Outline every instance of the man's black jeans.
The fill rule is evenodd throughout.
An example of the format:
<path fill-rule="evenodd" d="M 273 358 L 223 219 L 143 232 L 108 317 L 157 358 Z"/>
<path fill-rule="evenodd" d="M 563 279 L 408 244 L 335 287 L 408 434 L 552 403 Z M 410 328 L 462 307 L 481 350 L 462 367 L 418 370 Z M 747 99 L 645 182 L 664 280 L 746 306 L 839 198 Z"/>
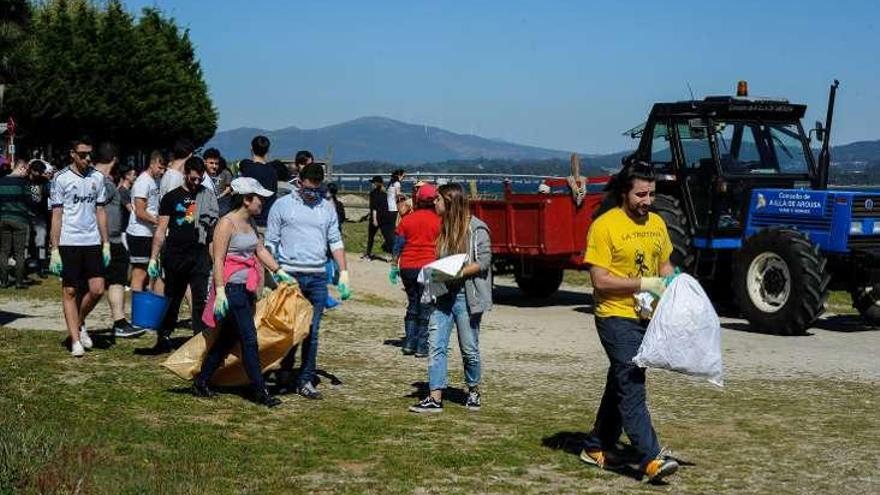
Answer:
<path fill-rule="evenodd" d="M 659 455 L 660 448 L 658 439 L 652 425 L 646 402 L 645 370 L 632 363 L 632 359 L 637 353 L 645 333 L 645 328 L 638 320 L 618 317 L 601 318 L 596 316 L 595 320 L 599 336 L 610 362 L 605 389 L 592 431 L 585 444 L 586 450 L 612 450 L 617 442 L 622 430 L 626 433 L 632 445 L 641 455 L 643 464 Z"/>
<path fill-rule="evenodd" d="M 211 271 L 211 265 L 206 246 L 200 245 L 197 249 L 192 252 L 183 254 L 177 253 L 163 255 L 162 263 L 165 285 L 164 294 L 169 303 L 167 311 L 158 332 L 160 339 L 169 337 L 176 327 L 181 303 L 185 295 L 187 286 L 191 287 L 192 305 L 192 328 L 194 332 L 202 331 L 205 327 L 201 317 L 206 304 L 208 282 Z"/>

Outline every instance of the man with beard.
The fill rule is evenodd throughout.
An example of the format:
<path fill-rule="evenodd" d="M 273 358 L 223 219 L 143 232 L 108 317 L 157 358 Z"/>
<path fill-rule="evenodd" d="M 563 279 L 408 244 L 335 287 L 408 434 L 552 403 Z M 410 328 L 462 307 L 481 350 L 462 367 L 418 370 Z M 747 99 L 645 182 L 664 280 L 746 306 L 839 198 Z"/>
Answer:
<path fill-rule="evenodd" d="M 651 165 L 640 161 L 630 161 L 609 184 L 608 190 L 616 205 L 594 221 L 588 234 L 585 262 L 589 264 L 596 305 L 595 317 L 598 334 L 610 362 L 605 389 L 592 430 L 580 455 L 582 462 L 610 470 L 620 462 L 611 454 L 623 430 L 640 456 L 640 468 L 649 481 L 656 481 L 675 472 L 678 467 L 676 461 L 663 455 L 646 405 L 645 370 L 632 363 L 644 336 L 648 321 L 640 319 L 634 295 L 646 291 L 659 297 L 675 274 L 670 259 L 672 245 L 662 217 L 650 212 L 655 196 L 655 175 Z"/>
<path fill-rule="evenodd" d="M 172 348 L 170 337 L 176 327 L 181 303 L 189 285 L 192 292 L 192 319 L 194 332 L 200 330 L 203 326 L 201 317 L 206 303 L 208 281 L 211 269 L 208 248 L 218 216 L 218 208 L 215 194 L 201 185 L 205 171 L 204 162 L 198 157 L 192 156 L 186 160 L 183 168 L 184 182 L 182 186 L 168 192 L 160 201 L 158 223 L 152 245 L 152 252 L 148 267 L 148 273 L 151 278 L 157 278 L 161 275 L 159 265 L 160 251 L 165 284 L 164 292 L 168 300 L 168 307 L 157 334 L 157 342 L 151 353 L 156 354 L 170 352 Z"/>

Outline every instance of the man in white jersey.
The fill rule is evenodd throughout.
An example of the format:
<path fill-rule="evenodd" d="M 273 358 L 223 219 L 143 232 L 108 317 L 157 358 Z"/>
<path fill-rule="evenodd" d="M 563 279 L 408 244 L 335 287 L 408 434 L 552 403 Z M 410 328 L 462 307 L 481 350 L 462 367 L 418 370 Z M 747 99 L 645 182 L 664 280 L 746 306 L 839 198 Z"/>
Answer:
<path fill-rule="evenodd" d="M 165 157 L 160 151 L 153 151 L 150 156 L 149 166 L 139 176 L 132 187 L 131 195 L 132 199 L 132 211 L 126 231 L 126 238 L 130 254 L 131 272 L 130 286 L 132 291 L 141 291 L 146 288 L 147 268 L 151 254 L 152 242 L 158 219 L 159 202 L 160 198 L 159 181 L 165 172 Z"/>
<path fill-rule="evenodd" d="M 53 246 L 50 264 L 51 271 L 62 278 L 62 298 L 64 315 L 71 341 L 71 354 L 78 358 L 84 355 L 84 349 L 92 347 L 92 342 L 83 325 L 86 317 L 102 297 L 105 287 L 103 275 L 110 258 L 110 244 L 108 238 L 107 218 L 104 209 L 105 198 L 104 177 L 91 166 L 92 145 L 87 138 L 81 138 L 73 142 L 70 153 L 72 163 L 55 177 L 52 183 L 50 198 L 52 213 L 51 237 Z M 82 281 L 88 281 L 88 290 L 78 302 L 77 291 Z"/>

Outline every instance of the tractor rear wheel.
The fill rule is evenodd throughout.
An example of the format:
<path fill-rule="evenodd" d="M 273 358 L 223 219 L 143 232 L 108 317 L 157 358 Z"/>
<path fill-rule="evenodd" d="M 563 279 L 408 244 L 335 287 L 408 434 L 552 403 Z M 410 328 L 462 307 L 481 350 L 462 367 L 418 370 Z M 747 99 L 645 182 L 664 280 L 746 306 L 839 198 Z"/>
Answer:
<path fill-rule="evenodd" d="M 515 273 L 515 280 L 521 292 L 527 296 L 535 298 L 546 298 L 554 294 L 559 288 L 562 282 L 564 271 L 560 268 L 543 266 L 539 264 L 535 264 L 527 275 L 520 267 Z"/>
<path fill-rule="evenodd" d="M 740 309 L 753 328 L 764 333 L 783 335 L 803 334 L 823 311 L 828 292 L 830 275 L 826 270 L 827 260 L 817 247 L 803 234 L 795 230 L 782 228 L 773 228 L 759 232 L 745 241 L 735 260 L 733 288 Z"/>
<path fill-rule="evenodd" d="M 692 268 L 694 257 L 691 246 L 692 233 L 688 218 L 682 208 L 679 200 L 671 196 L 665 195 L 657 195 L 653 203 L 653 210 L 664 220 L 673 248 L 670 262 L 683 271 L 688 271 Z"/>
<path fill-rule="evenodd" d="M 852 298 L 853 306 L 869 324 L 875 327 L 880 326 L 880 283 L 858 287 L 850 290 L 850 294 Z"/>

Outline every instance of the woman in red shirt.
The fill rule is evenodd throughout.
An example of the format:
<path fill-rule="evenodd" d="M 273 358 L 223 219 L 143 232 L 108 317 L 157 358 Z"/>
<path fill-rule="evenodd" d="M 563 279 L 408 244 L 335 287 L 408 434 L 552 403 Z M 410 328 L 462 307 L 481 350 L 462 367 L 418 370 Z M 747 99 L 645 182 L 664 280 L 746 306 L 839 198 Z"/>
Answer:
<path fill-rule="evenodd" d="M 417 279 L 421 268 L 436 260 L 436 243 L 440 232 L 441 220 L 434 208 L 434 201 L 437 196 L 437 190 L 432 184 L 424 184 L 414 195 L 414 211 L 402 218 L 396 230 L 392 263 L 389 278 L 392 284 L 396 284 L 398 276 L 402 281 L 407 294 L 408 302 L 405 319 L 405 339 L 403 345 L 403 354 L 419 357 L 428 357 L 428 323 L 433 307 L 429 304 L 421 303 L 422 288 Z"/>

